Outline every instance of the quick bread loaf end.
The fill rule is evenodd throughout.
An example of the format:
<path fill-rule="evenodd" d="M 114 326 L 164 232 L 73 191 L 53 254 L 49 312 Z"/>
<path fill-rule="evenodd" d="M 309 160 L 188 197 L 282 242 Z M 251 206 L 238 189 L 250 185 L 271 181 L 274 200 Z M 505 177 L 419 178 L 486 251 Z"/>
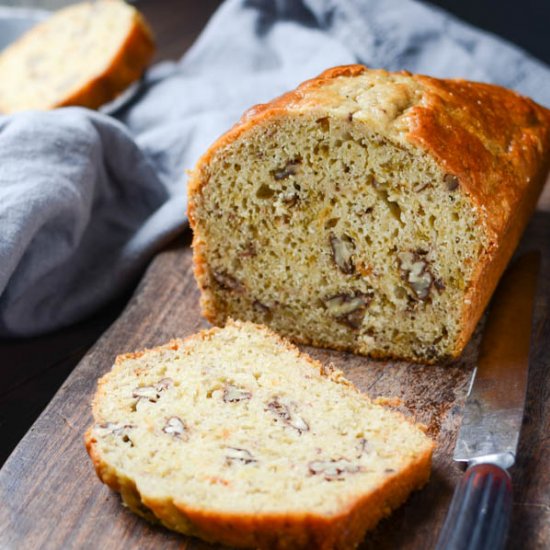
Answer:
<path fill-rule="evenodd" d="M 548 172 L 550 144 L 550 111 L 516 93 L 497 86 L 460 80 L 442 80 L 404 72 L 394 73 L 354 65 L 333 68 L 269 103 L 251 108 L 236 126 L 215 142 L 199 161 L 189 180 L 189 217 L 193 232 L 195 275 L 200 288 L 203 313 L 214 324 L 223 325 L 228 316 L 262 322 L 297 342 L 344 350 L 379 358 L 397 358 L 432 363 L 458 357 L 469 339 L 533 211 Z"/>

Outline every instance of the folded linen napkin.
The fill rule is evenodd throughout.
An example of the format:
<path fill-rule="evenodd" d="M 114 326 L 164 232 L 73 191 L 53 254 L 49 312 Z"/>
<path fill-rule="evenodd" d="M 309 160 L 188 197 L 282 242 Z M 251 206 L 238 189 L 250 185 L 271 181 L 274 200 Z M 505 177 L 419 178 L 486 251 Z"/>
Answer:
<path fill-rule="evenodd" d="M 33 335 L 66 326 L 92 313 L 135 281 L 151 256 L 186 226 L 185 170 L 192 167 L 202 151 L 252 104 L 268 100 L 333 65 L 360 62 L 370 66 L 487 81 L 513 88 L 550 106 L 550 69 L 503 41 L 460 22 L 439 10 L 411 0 L 226 0 L 192 49 L 179 62 L 160 64 L 149 71 L 136 99 L 114 117 L 78 108 L 68 108 L 46 113 L 29 112 L 0 118 L 0 336 Z"/>

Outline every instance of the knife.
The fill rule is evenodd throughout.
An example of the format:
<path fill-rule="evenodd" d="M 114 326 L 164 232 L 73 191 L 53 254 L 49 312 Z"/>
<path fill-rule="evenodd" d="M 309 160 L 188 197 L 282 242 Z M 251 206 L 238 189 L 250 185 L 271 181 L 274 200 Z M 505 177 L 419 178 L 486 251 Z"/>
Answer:
<path fill-rule="evenodd" d="M 455 490 L 448 513 L 436 546 L 436 550 L 498 550 L 504 546 L 512 508 L 512 482 L 507 469 L 514 465 L 524 410 L 528 373 L 531 328 L 536 287 L 540 263 L 540 253 L 531 252 L 518 259 L 506 272 L 495 293 L 482 339 L 476 368 L 473 373 L 464 408 L 463 418 L 454 453 L 454 460 L 468 465 Z"/>

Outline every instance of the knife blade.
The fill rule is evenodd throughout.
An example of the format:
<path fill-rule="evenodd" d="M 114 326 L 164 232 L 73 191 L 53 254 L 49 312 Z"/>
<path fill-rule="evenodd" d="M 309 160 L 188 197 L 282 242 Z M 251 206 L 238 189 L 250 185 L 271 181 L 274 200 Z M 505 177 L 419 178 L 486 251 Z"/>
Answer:
<path fill-rule="evenodd" d="M 494 295 L 464 407 L 462 423 L 458 435 L 453 459 L 468 464 L 467 470 L 456 487 L 450 507 L 436 546 L 436 550 L 497 550 L 504 547 L 512 505 L 512 484 L 507 469 L 514 465 L 524 411 L 527 384 L 532 321 L 537 281 L 540 264 L 540 253 L 532 252 L 521 257 L 506 271 Z"/>

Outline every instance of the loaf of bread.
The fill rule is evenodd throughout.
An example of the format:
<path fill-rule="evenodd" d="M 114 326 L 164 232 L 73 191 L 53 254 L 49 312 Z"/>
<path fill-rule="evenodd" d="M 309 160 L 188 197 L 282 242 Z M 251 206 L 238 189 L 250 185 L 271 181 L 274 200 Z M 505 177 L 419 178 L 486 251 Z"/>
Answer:
<path fill-rule="evenodd" d="M 396 74 L 357 65 L 332 68 L 272 102 L 254 107 L 201 157 L 189 181 L 189 217 L 194 233 L 195 275 L 202 292 L 202 310 L 208 320 L 222 326 L 228 316 L 265 323 L 297 342 L 350 351 L 380 358 L 392 357 L 431 363 L 457 357 L 465 346 L 522 234 L 546 177 L 550 158 L 550 112 L 527 98 L 497 86 L 458 80 L 442 80 L 402 72 Z"/>
<path fill-rule="evenodd" d="M 154 49 L 152 34 L 142 16 L 132 7 L 118 0 L 99 0 L 72 5 L 62 10 L 29 31 L 0 54 L 0 112 L 5 114 L 32 109 L 43 110 L 72 105 L 97 108 L 112 100 L 140 77 L 151 59 Z"/>
<path fill-rule="evenodd" d="M 333 368 L 324 367 L 265 328 L 251 323 L 229 322 L 224 329 L 213 328 L 183 341 L 176 340 L 163 347 L 118 357 L 113 370 L 101 379 L 93 405 L 94 424 L 86 434 L 86 445 L 100 479 L 120 494 L 126 505 L 139 515 L 177 531 L 235 547 L 269 549 L 353 549 L 373 526 L 406 499 L 410 492 L 423 486 L 429 478 L 433 442 L 420 429 L 398 413 L 372 402 Z"/>

